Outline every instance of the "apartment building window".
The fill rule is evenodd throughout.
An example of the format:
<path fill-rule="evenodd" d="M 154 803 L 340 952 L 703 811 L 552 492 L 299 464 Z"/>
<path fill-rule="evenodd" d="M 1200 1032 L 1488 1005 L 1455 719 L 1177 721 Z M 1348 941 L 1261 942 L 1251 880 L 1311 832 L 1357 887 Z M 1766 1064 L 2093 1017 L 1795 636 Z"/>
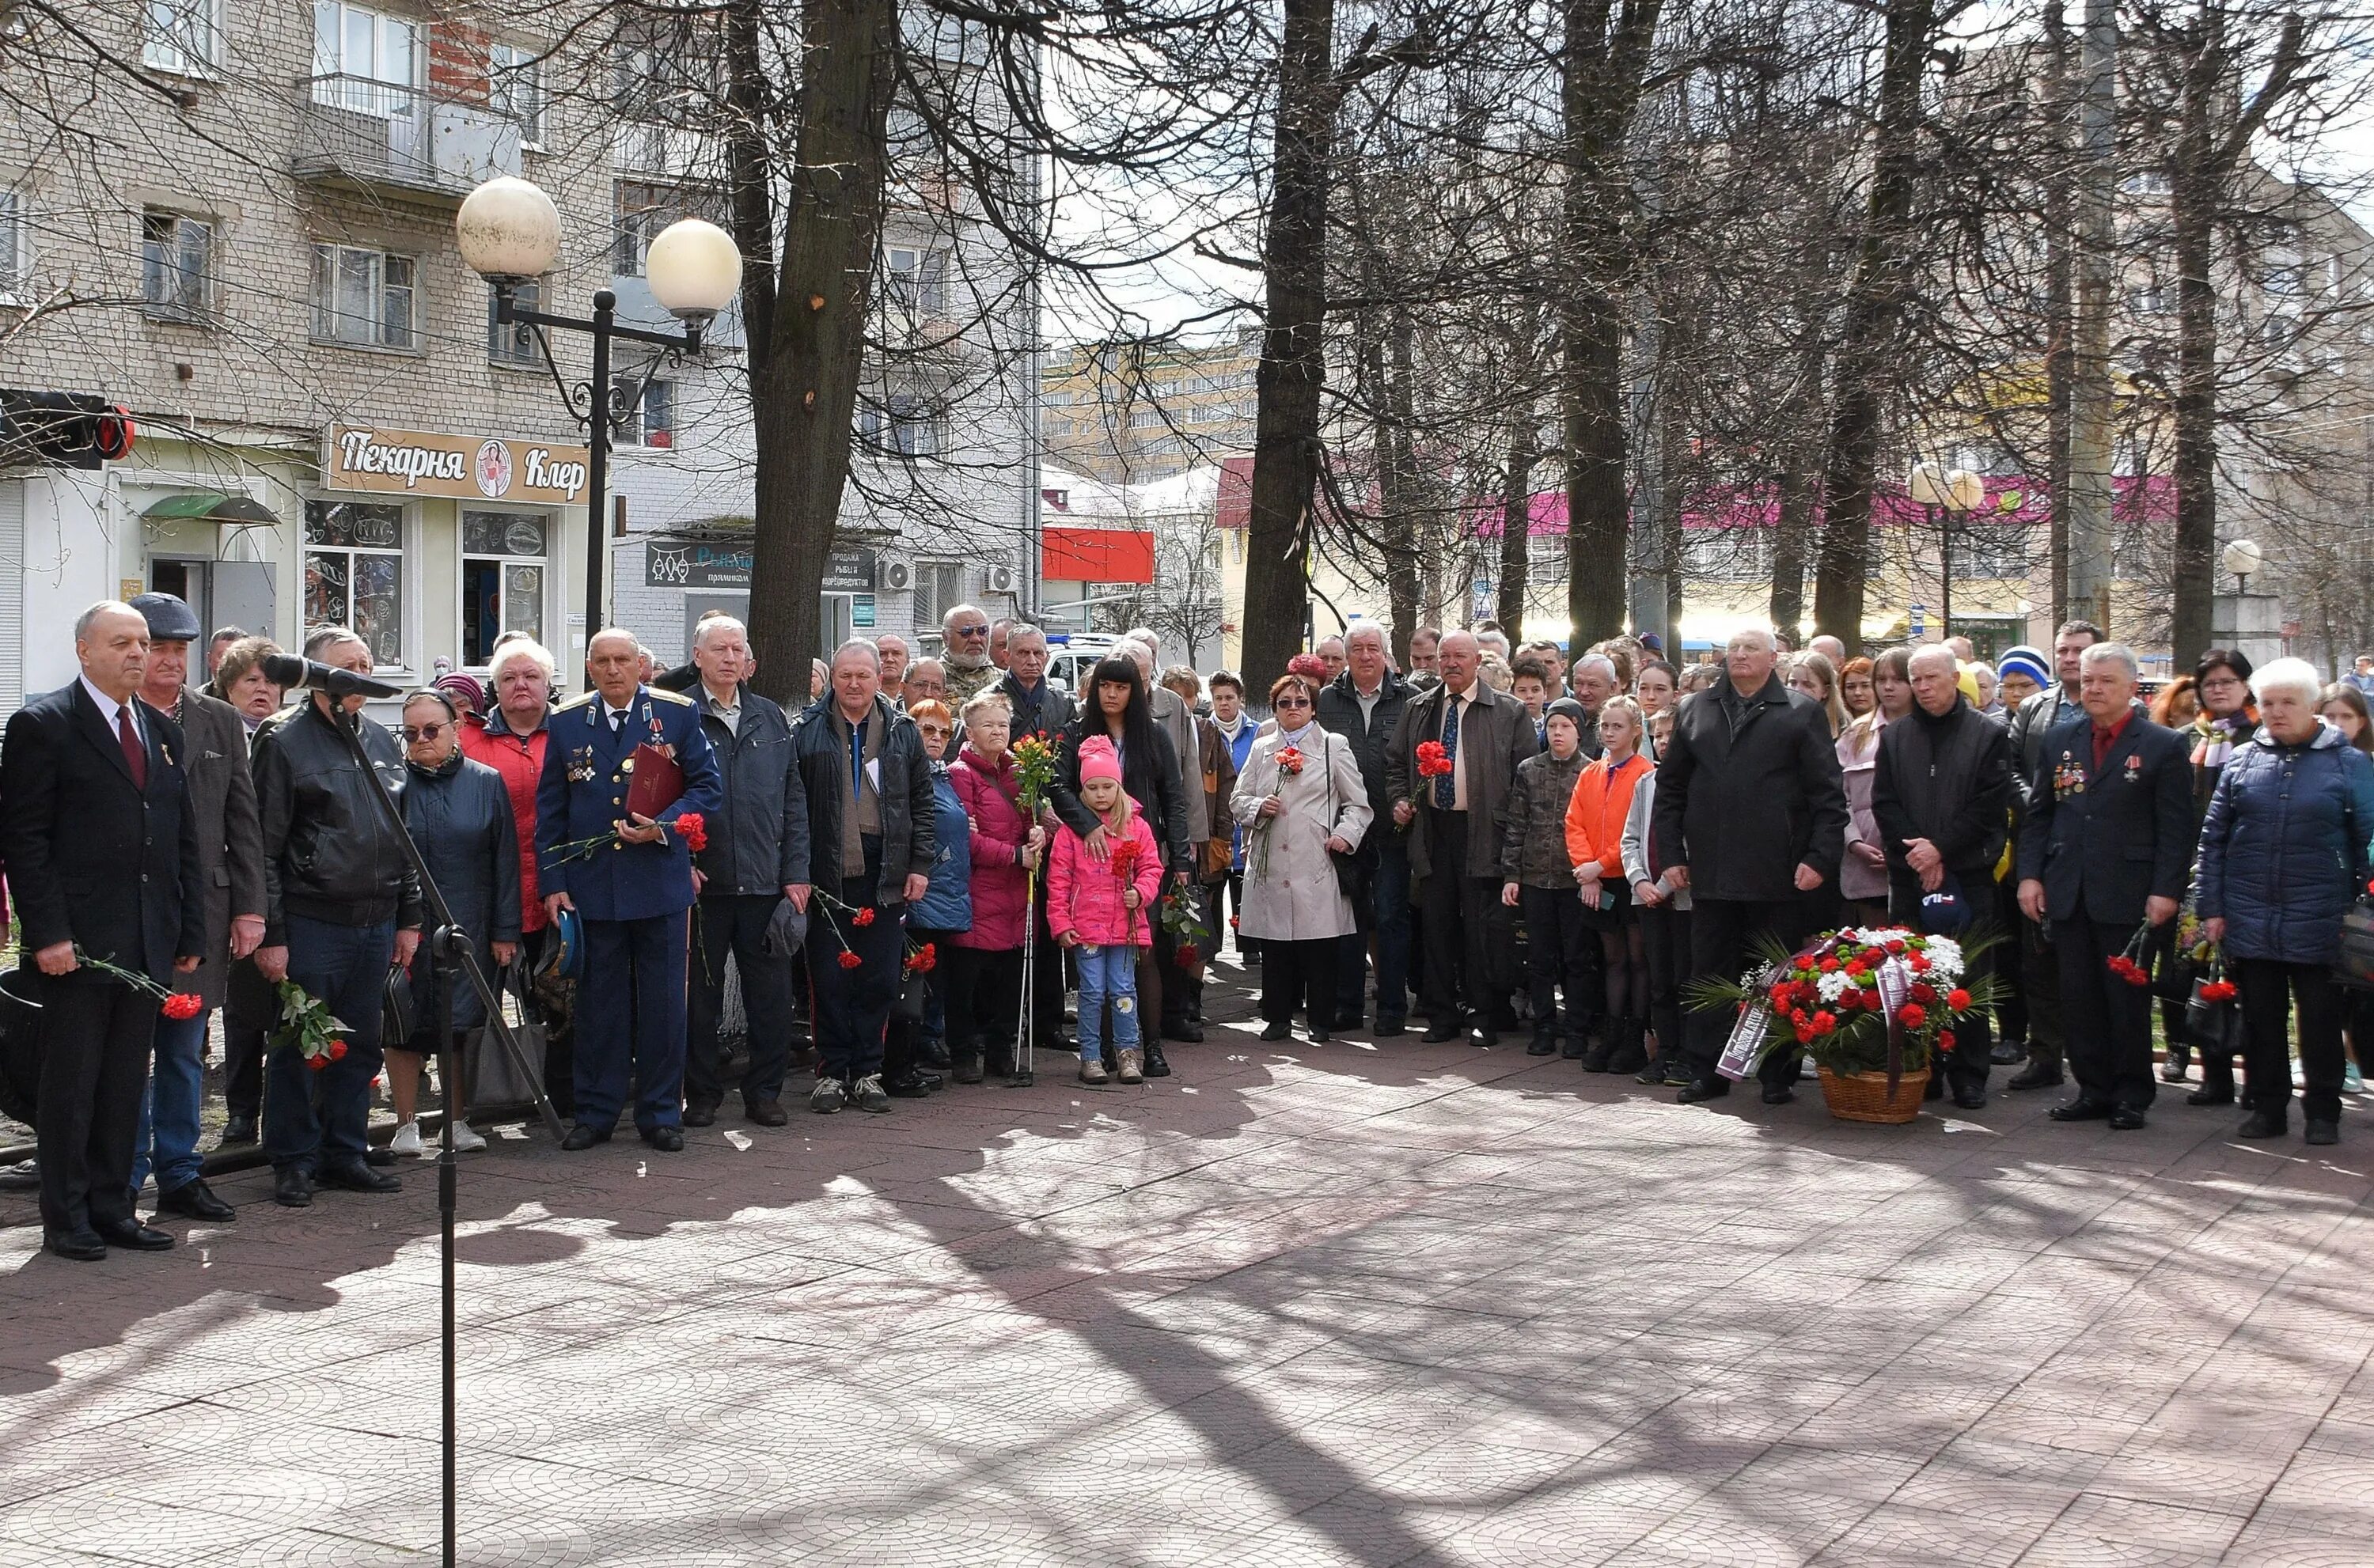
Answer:
<path fill-rule="evenodd" d="M 2154 169 L 2140 170 L 2127 177 L 2121 184 L 2121 191 L 2128 194 L 2163 196 L 2170 194 L 2172 190 L 2170 176 L 2165 170 Z"/>
<path fill-rule="evenodd" d="M 668 183 L 621 180 L 616 183 L 616 219 L 613 271 L 623 275 L 641 275 L 650 240 L 670 225 L 683 217 L 698 216 L 723 222 L 725 204 L 711 189 L 682 181 Z"/>
<path fill-rule="evenodd" d="M 315 0 L 315 101 L 349 111 L 391 118 L 406 117 L 416 112 L 415 88 L 421 78 L 421 29 L 417 23 L 335 0 Z"/>
<path fill-rule="evenodd" d="M 2025 579 L 2029 571 L 2027 532 L 2022 525 L 2011 523 L 1957 525 L 1948 533 L 1953 576 L 1957 579 Z"/>
<path fill-rule="evenodd" d="M 0 185 L 0 303 L 17 302 L 29 280 L 30 266 L 30 240 L 26 193 L 19 187 Z"/>
<path fill-rule="evenodd" d="M 544 145 L 546 98 L 540 51 L 525 46 L 498 43 L 489 50 L 489 103 L 495 111 L 513 121 L 520 128 L 523 146 L 534 151 Z"/>
<path fill-rule="evenodd" d="M 963 602 L 963 566 L 961 562 L 921 560 L 914 565 L 914 625 L 928 635 L 935 634 L 946 612 Z"/>
<path fill-rule="evenodd" d="M 2130 310 L 2138 315 L 2156 315 L 2165 313 L 2168 310 L 2166 290 L 2162 285 L 2156 281 L 2129 289 Z"/>
<path fill-rule="evenodd" d="M 866 404 L 860 412 L 860 432 L 878 451 L 911 458 L 935 454 L 939 449 L 938 423 L 925 401 L 917 395 L 893 393 L 881 405 Z"/>
<path fill-rule="evenodd" d="M 927 316 L 944 315 L 946 308 L 946 253 L 895 246 L 887 251 L 887 290 L 890 300 L 909 310 Z"/>
<path fill-rule="evenodd" d="M 323 626 L 342 625 L 353 629 L 370 648 L 375 667 L 404 667 L 402 542 L 405 509 L 400 505 L 310 500 L 305 503 L 304 623 L 307 632 Z"/>
<path fill-rule="evenodd" d="M 622 380 L 617 383 L 619 397 L 633 399 L 632 410 L 619 435 L 620 444 L 662 450 L 673 448 L 676 407 L 675 382 L 655 379 L 645 383 L 638 396 L 632 380 Z"/>
<path fill-rule="evenodd" d="M 1772 567 L 1772 529 L 1760 527 L 1685 529 L 1683 543 L 1683 572 L 1689 578 L 1710 581 L 1756 581 L 1770 578 Z"/>
<path fill-rule="evenodd" d="M 354 346 L 410 350 L 417 345 L 416 268 L 415 258 L 371 250 L 329 244 L 315 245 L 312 336 L 318 341 Z"/>
<path fill-rule="evenodd" d="M 144 310 L 152 318 L 187 322 L 200 320 L 210 303 L 215 226 L 209 221 L 179 214 L 150 209 L 142 217 L 142 268 Z"/>
<path fill-rule="evenodd" d="M 489 286 L 488 309 L 488 357 L 491 362 L 510 367 L 540 368 L 542 361 L 534 328 L 520 321 L 506 324 L 498 322 L 496 291 Z M 513 292 L 514 304 L 522 310 L 542 310 L 542 287 L 540 280 L 529 280 L 515 286 Z"/>
<path fill-rule="evenodd" d="M 2297 298 L 2304 292 L 2303 268 L 2295 262 L 2269 264 L 2262 273 L 2262 287 L 2268 296 L 2286 298 Z"/>
<path fill-rule="evenodd" d="M 550 521 L 543 514 L 464 510 L 462 514 L 463 553 L 461 595 L 462 662 L 474 669 L 488 665 L 497 641 L 505 632 L 523 632 L 542 643 L 544 628 L 543 617 Z"/>
<path fill-rule="evenodd" d="M 144 15 L 143 64 L 183 76 L 208 76 L 221 64 L 221 25 L 220 0 L 147 0 Z"/>

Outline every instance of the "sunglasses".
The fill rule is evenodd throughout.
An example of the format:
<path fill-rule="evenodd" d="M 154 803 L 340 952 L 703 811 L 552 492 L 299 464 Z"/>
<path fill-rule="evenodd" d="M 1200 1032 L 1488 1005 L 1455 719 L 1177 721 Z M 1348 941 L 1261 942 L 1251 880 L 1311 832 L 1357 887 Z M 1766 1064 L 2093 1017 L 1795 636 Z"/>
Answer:
<path fill-rule="evenodd" d="M 437 740 L 450 726 L 443 723 L 433 723 L 417 727 L 407 725 L 402 727 L 402 734 L 407 742 Z"/>
<path fill-rule="evenodd" d="M 957 634 L 962 636 L 976 636 L 986 635 L 991 627 L 986 624 L 961 626 L 955 628 Z"/>
<path fill-rule="evenodd" d="M 921 735 L 927 737 L 946 738 L 952 734 L 952 730 L 946 727 L 930 724 L 919 726 Z"/>
<path fill-rule="evenodd" d="M 1280 708 L 1308 708 L 1311 706 L 1310 699 L 1298 696 L 1282 696 L 1275 702 L 1274 707 Z"/>

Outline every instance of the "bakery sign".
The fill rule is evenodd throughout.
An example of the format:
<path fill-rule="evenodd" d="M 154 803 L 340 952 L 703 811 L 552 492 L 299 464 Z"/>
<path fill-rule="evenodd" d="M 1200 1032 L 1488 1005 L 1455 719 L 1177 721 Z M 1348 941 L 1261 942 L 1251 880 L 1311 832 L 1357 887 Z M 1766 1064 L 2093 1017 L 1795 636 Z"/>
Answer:
<path fill-rule="evenodd" d="M 589 449 L 511 439 L 333 425 L 323 474 L 326 489 L 476 499 L 562 503 L 582 499 L 589 480 Z"/>

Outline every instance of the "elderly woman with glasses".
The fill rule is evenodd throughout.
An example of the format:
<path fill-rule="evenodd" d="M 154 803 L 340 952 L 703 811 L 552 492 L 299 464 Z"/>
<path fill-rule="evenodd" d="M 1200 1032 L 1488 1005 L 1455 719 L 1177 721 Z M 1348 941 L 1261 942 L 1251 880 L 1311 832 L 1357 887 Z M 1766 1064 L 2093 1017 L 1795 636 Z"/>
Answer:
<path fill-rule="evenodd" d="M 2317 713 L 2322 684 L 2307 661 L 2286 657 L 2270 662 L 2254 679 L 2258 720 L 2248 742 L 2234 749 L 2216 778 L 2199 837 L 2196 903 L 2206 938 L 2220 945 L 2239 991 L 2246 1040 L 2250 1114 L 2239 1130 L 2243 1139 L 2274 1139 L 2286 1134 L 2293 1083 L 2287 1032 L 2297 1004 L 2307 1144 L 2336 1143 L 2344 1072 L 2340 997 L 2331 969 L 2340 954 L 2341 921 L 2367 877 L 2369 837 L 2374 837 L 2374 763 Z"/>
<path fill-rule="evenodd" d="M 1291 673 L 1275 683 L 1269 695 L 1275 727 L 1254 741 L 1231 801 L 1235 819 L 1246 825 L 1247 875 L 1240 933 L 1263 943 L 1263 1040 L 1287 1038 L 1295 1011 L 1307 1000 L 1310 1039 L 1321 1043 L 1332 1037 L 1340 939 L 1357 930 L 1354 911 L 1338 878 L 1334 857 L 1353 854 L 1373 819 L 1365 782 L 1347 738 L 1329 732 L 1315 721 L 1316 685 Z"/>
<path fill-rule="evenodd" d="M 406 696 L 401 723 L 407 767 L 401 798 L 405 821 L 458 926 L 496 970 L 511 964 L 521 940 L 520 866 L 512 804 L 501 774 L 462 754 L 459 707 L 442 689 L 422 688 Z M 389 1092 L 399 1125 L 390 1150 L 399 1155 L 419 1156 L 426 1149 L 416 1117 L 425 1057 L 441 1054 L 440 1082 L 455 1149 L 483 1149 L 485 1141 L 464 1119 L 461 1044 L 466 1032 L 485 1023 L 485 1010 L 475 987 L 457 964 L 436 958 L 424 943 L 409 968 L 414 1025 L 410 1037 L 385 1049 Z"/>
<path fill-rule="evenodd" d="M 970 827 L 967 809 L 951 777 L 956 720 L 946 704 L 928 699 L 912 705 L 908 715 L 916 726 L 932 779 L 934 811 L 935 856 L 924 870 L 929 882 L 923 897 L 910 901 L 903 920 L 908 963 L 918 963 L 924 949 L 931 950 L 930 966 L 923 968 L 925 993 L 922 1017 L 916 1017 L 903 1005 L 894 1009 L 887 1034 L 883 1088 L 894 1098 L 920 1098 L 943 1086 L 944 1076 L 924 1067 L 944 1061 L 961 1043 L 945 1037 L 950 1023 L 969 1030 L 969 1018 L 951 1019 L 947 1002 L 950 956 L 958 939 L 973 926 Z"/>

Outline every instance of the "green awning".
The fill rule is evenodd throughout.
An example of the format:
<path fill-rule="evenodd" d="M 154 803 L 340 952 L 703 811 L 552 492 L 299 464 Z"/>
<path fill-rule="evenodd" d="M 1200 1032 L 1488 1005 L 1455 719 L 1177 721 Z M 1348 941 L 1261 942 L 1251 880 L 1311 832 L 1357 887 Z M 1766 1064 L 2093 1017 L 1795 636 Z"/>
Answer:
<path fill-rule="evenodd" d="M 221 524 L 276 524 L 279 520 L 263 504 L 245 495 L 232 496 L 218 492 L 189 492 L 167 496 L 144 511 L 144 519 L 157 521 L 196 520 L 212 521 Z"/>

